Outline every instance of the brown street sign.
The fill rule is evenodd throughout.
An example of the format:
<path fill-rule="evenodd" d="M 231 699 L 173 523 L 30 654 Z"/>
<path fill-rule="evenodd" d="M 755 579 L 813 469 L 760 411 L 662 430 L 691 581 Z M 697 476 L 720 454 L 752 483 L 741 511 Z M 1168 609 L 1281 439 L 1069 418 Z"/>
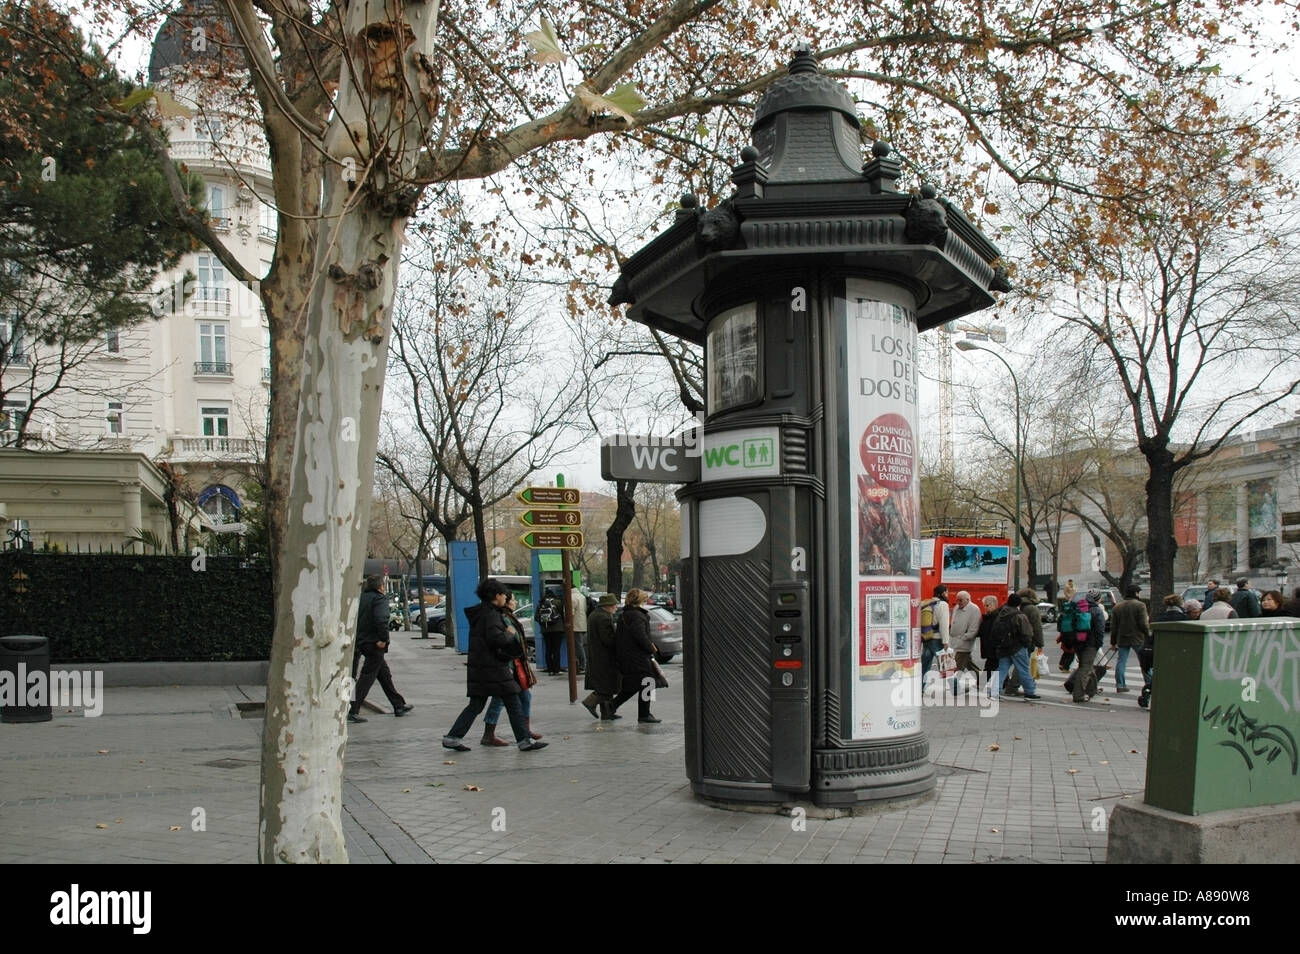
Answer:
<path fill-rule="evenodd" d="M 521 535 L 520 539 L 524 546 L 533 549 L 581 549 L 584 544 L 584 536 L 582 532 L 574 531 L 534 531 Z"/>
<path fill-rule="evenodd" d="M 572 488 L 546 487 L 528 487 L 515 495 L 520 502 L 531 505 L 542 504 L 575 505 L 581 502 L 581 494 L 579 490 Z"/>
<path fill-rule="evenodd" d="M 582 512 L 577 510 L 528 510 L 519 516 L 520 522 L 528 526 L 547 527 L 562 527 L 574 528 L 582 526 Z"/>

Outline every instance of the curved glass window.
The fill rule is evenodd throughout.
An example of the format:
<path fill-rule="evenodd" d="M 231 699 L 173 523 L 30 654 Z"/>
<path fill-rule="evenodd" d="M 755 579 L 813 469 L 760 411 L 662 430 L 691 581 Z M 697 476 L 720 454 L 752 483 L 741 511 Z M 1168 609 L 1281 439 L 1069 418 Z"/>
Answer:
<path fill-rule="evenodd" d="M 720 314 L 710 323 L 706 344 L 707 378 L 707 413 L 711 415 L 758 401 L 763 393 L 762 367 L 757 306 L 752 302 L 728 310 Z"/>

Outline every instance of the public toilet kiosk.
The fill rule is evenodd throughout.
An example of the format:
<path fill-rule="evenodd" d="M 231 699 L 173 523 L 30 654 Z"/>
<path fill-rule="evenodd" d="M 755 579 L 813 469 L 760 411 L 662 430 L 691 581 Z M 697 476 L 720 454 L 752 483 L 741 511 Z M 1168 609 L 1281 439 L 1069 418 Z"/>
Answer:
<path fill-rule="evenodd" d="M 917 333 L 994 304 L 991 292 L 1008 288 L 997 250 L 968 219 L 927 184 L 916 195 L 896 191 L 902 168 L 886 143 L 876 141 L 864 166 L 859 122 L 851 96 L 802 48 L 757 105 L 751 140 L 733 173 L 734 194 L 712 210 L 702 210 L 693 196 L 684 197 L 673 225 L 625 263 L 611 296 L 638 322 L 705 347 L 706 414 L 702 429 L 671 458 L 671 470 L 640 478 L 681 482 L 687 773 L 697 796 L 730 802 L 777 804 L 803 799 L 831 807 L 922 794 L 935 786 L 919 705 L 920 549 L 917 450 Z"/>

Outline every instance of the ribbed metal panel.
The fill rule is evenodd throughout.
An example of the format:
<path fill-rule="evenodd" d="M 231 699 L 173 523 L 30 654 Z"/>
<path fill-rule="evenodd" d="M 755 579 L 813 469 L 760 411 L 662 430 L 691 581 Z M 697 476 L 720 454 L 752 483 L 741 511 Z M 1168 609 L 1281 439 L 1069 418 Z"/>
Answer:
<path fill-rule="evenodd" d="M 782 468 L 784 473 L 808 473 L 808 447 L 809 439 L 807 431 L 792 427 L 782 428 Z"/>
<path fill-rule="evenodd" d="M 707 714 L 703 727 L 703 771 L 706 778 L 754 782 L 772 781 L 770 687 L 766 597 L 771 580 L 769 563 L 765 560 L 708 558 L 700 560 L 700 590 L 714 596 L 699 608 L 701 628 L 700 674 L 703 698 L 708 699 Z"/>

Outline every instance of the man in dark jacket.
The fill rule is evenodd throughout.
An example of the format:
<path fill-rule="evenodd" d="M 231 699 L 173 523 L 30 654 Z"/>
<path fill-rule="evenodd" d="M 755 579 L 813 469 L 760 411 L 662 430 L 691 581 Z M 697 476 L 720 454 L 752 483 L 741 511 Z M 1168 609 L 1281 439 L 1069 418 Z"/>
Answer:
<path fill-rule="evenodd" d="M 521 751 L 531 751 L 546 747 L 546 742 L 531 738 L 523 714 L 519 697 L 522 687 L 516 675 L 514 660 L 522 657 L 525 648 L 515 636 L 503 610 L 510 590 L 497 579 L 486 579 L 477 587 L 476 594 L 482 602 L 465 610 L 465 614 L 470 623 L 469 653 L 467 663 L 467 694 L 470 700 L 447 735 L 442 740 L 443 747 L 459 751 L 470 751 L 463 739 L 492 696 L 500 697 L 506 709 L 516 742 Z"/>
<path fill-rule="evenodd" d="M 1126 682 L 1126 665 L 1131 651 L 1143 645 L 1150 635 L 1149 615 L 1146 606 L 1138 597 L 1141 588 L 1131 584 L 1126 591 L 1126 598 L 1114 607 L 1111 618 L 1110 645 L 1119 649 L 1115 669 L 1116 692 L 1129 692 Z"/>
<path fill-rule="evenodd" d="M 1016 668 L 1026 699 L 1031 700 L 1041 698 L 1036 692 L 1036 684 L 1029 671 L 1028 651 L 1033 642 L 1033 631 L 1028 619 L 1022 611 L 1022 598 L 1017 592 L 1008 597 L 1006 604 L 999 609 L 993 621 L 992 634 L 998 655 L 999 686 L 1003 684 L 1012 665 Z"/>
<path fill-rule="evenodd" d="M 1244 619 L 1261 617 L 1261 610 L 1258 597 L 1249 586 L 1249 579 L 1241 578 L 1236 581 L 1237 590 L 1233 594 L 1231 602 L 1234 609 L 1239 617 Z"/>
<path fill-rule="evenodd" d="M 1021 599 L 1020 609 L 1029 623 L 1032 633 L 1032 644 L 1027 651 L 1029 656 L 1033 656 L 1036 652 L 1044 647 L 1044 633 L 1041 615 L 1037 607 L 1038 599 L 1036 591 L 1031 587 L 1025 587 L 1016 593 Z M 1017 670 L 1012 668 L 1008 676 L 1007 682 L 1003 689 L 1004 693 L 1019 694 L 1019 680 Z M 1039 678 L 1046 673 L 1040 671 Z M 1031 664 L 1031 675 L 1033 669 Z"/>
<path fill-rule="evenodd" d="M 587 663 L 585 687 L 591 691 L 582 704 L 593 716 L 608 721 L 618 717 L 612 713 L 610 702 L 619 692 L 621 681 L 617 660 L 613 610 L 618 601 L 614 594 L 606 593 L 600 597 L 597 609 L 589 614 L 587 621 Z"/>
<path fill-rule="evenodd" d="M 650 660 L 655 649 L 649 635 L 649 617 L 643 606 L 647 593 L 637 588 L 628 592 L 615 634 L 615 645 L 618 668 L 621 674 L 622 689 L 609 706 L 611 715 L 622 704 L 635 695 L 638 700 L 638 721 L 642 723 L 657 723 L 662 721 L 652 715 L 649 707 L 655 686 L 654 671 Z"/>
<path fill-rule="evenodd" d="M 384 577 L 374 575 L 366 577 L 359 603 L 356 642 L 354 649 L 353 672 L 356 682 L 354 696 L 347 718 L 350 723 L 363 723 L 368 721 L 358 714 L 371 687 L 377 679 L 392 707 L 395 716 L 401 716 L 413 709 L 396 689 L 386 660 L 389 632 L 388 624 L 390 613 L 388 599 L 382 591 Z M 365 659 L 359 678 L 356 674 L 358 655 Z"/>

